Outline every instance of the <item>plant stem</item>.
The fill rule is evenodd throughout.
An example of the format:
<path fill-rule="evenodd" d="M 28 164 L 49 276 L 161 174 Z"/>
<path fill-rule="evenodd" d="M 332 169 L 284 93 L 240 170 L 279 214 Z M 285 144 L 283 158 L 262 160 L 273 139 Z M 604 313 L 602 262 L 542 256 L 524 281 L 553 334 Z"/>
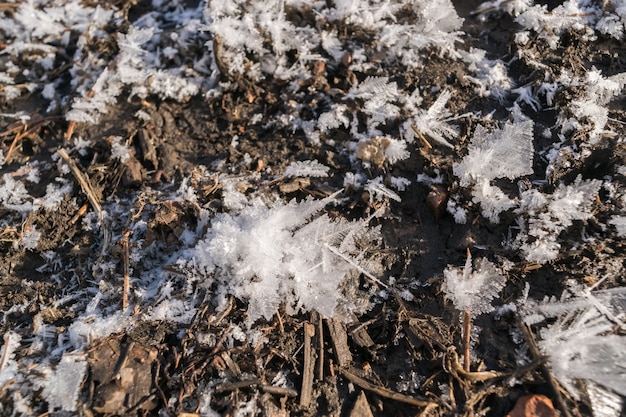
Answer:
<path fill-rule="evenodd" d="M 471 319 L 471 315 L 468 309 L 464 313 L 464 324 L 463 328 L 464 344 L 464 361 L 463 365 L 466 372 L 470 372 L 470 353 Z"/>

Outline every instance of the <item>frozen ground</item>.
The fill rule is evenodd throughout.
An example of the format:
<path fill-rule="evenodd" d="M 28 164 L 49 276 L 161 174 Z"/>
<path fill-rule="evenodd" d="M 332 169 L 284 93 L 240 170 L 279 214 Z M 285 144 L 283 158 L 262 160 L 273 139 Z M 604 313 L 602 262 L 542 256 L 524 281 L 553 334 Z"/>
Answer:
<path fill-rule="evenodd" d="M 120 1 L 111 3 L 33 0 L 0 3 L 0 314 L 4 339 L 0 354 L 0 415 L 308 416 L 313 415 L 506 415 L 524 394 L 543 394 L 566 416 L 623 416 L 626 391 L 626 188 L 625 105 L 626 81 L 626 2 L 619 0 L 451 2 L 447 0 L 257 1 Z"/>

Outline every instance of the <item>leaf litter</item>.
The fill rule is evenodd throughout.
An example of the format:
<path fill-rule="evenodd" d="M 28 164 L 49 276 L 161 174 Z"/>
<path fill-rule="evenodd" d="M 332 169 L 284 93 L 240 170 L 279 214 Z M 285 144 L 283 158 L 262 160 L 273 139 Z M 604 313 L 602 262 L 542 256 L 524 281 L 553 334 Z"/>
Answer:
<path fill-rule="evenodd" d="M 626 82 L 623 41 L 626 12 L 622 1 L 527 1 L 452 2 L 448 0 L 303 2 L 299 1 L 111 2 L 27 0 L 0 4 L 0 309 L 4 336 L 0 356 L 0 410 L 3 415 L 391 415 L 507 415 L 518 400 L 537 394 L 551 399 L 562 415 L 619 416 L 624 410 L 626 364 L 624 360 L 624 222 L 626 206 L 623 92 Z"/>

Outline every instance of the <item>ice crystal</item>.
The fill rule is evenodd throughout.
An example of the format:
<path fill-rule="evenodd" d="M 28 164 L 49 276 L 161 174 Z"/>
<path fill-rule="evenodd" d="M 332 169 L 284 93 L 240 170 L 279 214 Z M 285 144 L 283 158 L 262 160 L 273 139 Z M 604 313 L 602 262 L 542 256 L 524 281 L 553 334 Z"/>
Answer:
<path fill-rule="evenodd" d="M 382 177 L 378 177 L 368 181 L 363 188 L 370 193 L 370 200 L 382 201 L 387 198 L 400 202 L 401 200 L 400 196 L 393 191 L 386 187 L 383 183 Z"/>
<path fill-rule="evenodd" d="M 573 382 L 578 379 L 591 380 L 626 397 L 626 352 L 624 348 L 626 341 L 626 336 L 611 333 L 614 327 L 613 323 L 595 309 L 591 308 L 561 316 L 556 322 L 541 330 L 540 348 L 548 357 L 550 367 L 553 374 L 572 396 L 579 399 L 579 392 Z"/>
<path fill-rule="evenodd" d="M 495 265 L 485 258 L 481 258 L 476 261 L 475 267 L 472 266 L 472 258 L 468 251 L 465 265 L 462 271 L 454 267 L 449 267 L 444 270 L 444 279 L 442 288 L 445 294 L 446 298 L 452 300 L 456 308 L 461 311 L 467 311 L 474 315 L 478 315 L 490 312 L 494 310 L 492 300 L 497 297 L 499 293 L 506 283 L 506 279 Z"/>
<path fill-rule="evenodd" d="M 190 268 L 192 274 L 208 278 L 214 277 L 218 280 L 221 290 L 248 302 L 248 321 L 253 322 L 262 317 L 271 318 L 282 302 L 292 311 L 315 309 L 326 316 L 333 316 L 337 306 L 343 299 L 339 287 L 350 269 L 356 267 L 375 280 L 374 271 L 363 250 L 357 247 L 356 242 L 371 242 L 379 238 L 379 230 L 368 226 L 369 219 L 348 222 L 343 220 L 332 221 L 327 215 L 315 215 L 333 201 L 333 197 L 320 200 L 307 200 L 300 203 L 293 201 L 287 204 L 279 203 L 268 204 L 258 198 L 243 205 L 240 210 L 230 213 L 219 214 L 211 221 L 211 227 L 190 254 L 190 261 L 181 261 L 181 267 Z"/>
<path fill-rule="evenodd" d="M 40 384 L 43 385 L 42 395 L 52 410 L 59 409 L 73 412 L 77 410 L 77 404 L 78 398 L 87 369 L 87 362 L 84 357 L 76 355 L 64 355 L 61 360 L 55 367 L 53 371 L 45 369 L 45 380 Z"/>
<path fill-rule="evenodd" d="M 626 216 L 614 216 L 609 220 L 609 224 L 613 225 L 616 229 L 617 233 L 620 237 L 626 237 Z"/>
<path fill-rule="evenodd" d="M 591 209 L 592 204 L 601 185 L 599 180 L 583 180 L 579 177 L 570 185 L 560 185 L 552 195 L 544 195 L 538 191 L 533 189 L 523 192 L 520 197 L 520 212 L 528 213 L 530 217 L 528 231 L 529 240 L 521 245 L 521 249 L 528 261 L 534 261 L 543 263 L 556 258 L 561 246 L 558 239 L 560 233 L 572 225 L 574 220 L 586 220 L 592 216 Z"/>
<path fill-rule="evenodd" d="M 462 161 L 454 164 L 453 169 L 454 174 L 459 177 L 461 186 L 472 186 L 473 201 L 481 205 L 483 215 L 493 223 L 499 223 L 499 213 L 517 207 L 517 202 L 506 195 L 498 187 L 491 185 L 491 181 L 500 178 L 512 179 L 533 173 L 533 158 L 534 154 L 533 139 L 533 122 L 529 120 L 513 123 L 507 122 L 502 129 L 496 129 L 490 133 L 482 126 L 478 126 L 472 138 L 468 155 L 464 157 Z"/>
<path fill-rule="evenodd" d="M 458 135 L 458 129 L 454 126 L 447 123 L 453 119 L 450 112 L 445 106 L 451 96 L 450 91 L 443 91 L 428 110 L 420 110 L 416 116 L 412 119 L 407 120 L 404 125 L 404 130 L 406 138 L 411 141 L 415 140 L 417 134 L 424 134 L 433 139 L 438 143 L 449 148 L 455 148 L 447 139 L 455 139 Z"/>
<path fill-rule="evenodd" d="M 292 162 L 286 169 L 283 176 L 290 177 L 327 177 L 330 168 L 320 163 L 316 160 L 309 160 L 305 161 L 300 161 Z"/>
<path fill-rule="evenodd" d="M 525 121 L 520 123 L 507 122 L 502 129 L 496 129 L 490 133 L 483 126 L 478 126 L 472 138 L 468 154 L 461 162 L 454 165 L 454 174 L 459 177 L 462 185 L 467 185 L 480 179 L 492 180 L 498 178 L 504 178 L 513 179 L 533 173 L 533 158 L 534 154 L 533 139 L 533 121 Z"/>

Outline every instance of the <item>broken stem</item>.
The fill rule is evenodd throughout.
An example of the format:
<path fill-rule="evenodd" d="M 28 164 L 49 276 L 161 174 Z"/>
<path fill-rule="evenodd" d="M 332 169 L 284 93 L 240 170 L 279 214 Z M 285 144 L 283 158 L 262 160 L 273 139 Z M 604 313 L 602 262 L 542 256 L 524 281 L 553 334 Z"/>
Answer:
<path fill-rule="evenodd" d="M 126 231 L 122 239 L 123 253 L 123 289 L 122 308 L 124 312 L 127 309 L 128 305 L 129 281 L 129 246 L 128 237 L 130 232 Z"/>
<path fill-rule="evenodd" d="M 470 350 L 471 328 L 471 314 L 467 309 L 464 313 L 463 338 L 464 336 L 464 361 L 463 366 L 465 371 L 468 372 L 470 371 Z"/>

